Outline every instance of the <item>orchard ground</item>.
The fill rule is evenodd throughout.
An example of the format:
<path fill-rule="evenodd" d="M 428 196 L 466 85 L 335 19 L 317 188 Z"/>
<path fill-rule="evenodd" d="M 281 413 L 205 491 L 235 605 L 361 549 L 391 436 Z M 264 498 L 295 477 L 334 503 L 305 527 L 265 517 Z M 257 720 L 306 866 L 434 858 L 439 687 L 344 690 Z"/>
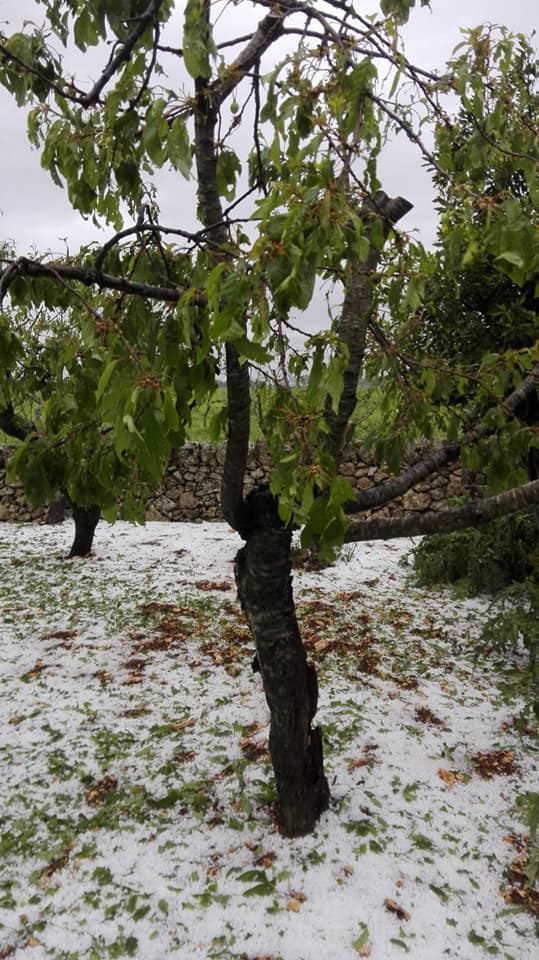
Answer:
<path fill-rule="evenodd" d="M 408 955 L 415 960 L 473 960 L 487 955 L 523 960 L 537 957 L 537 894 L 523 888 L 527 854 L 526 796 L 539 787 L 538 731 L 524 714 L 525 656 L 486 649 L 479 639 L 490 602 L 417 589 L 401 561 L 412 542 L 366 543 L 345 551 L 336 564 L 322 572 L 295 571 L 294 587 L 304 639 L 319 672 L 319 713 L 332 799 L 313 836 L 284 840 L 275 829 L 272 771 L 267 749 L 268 714 L 259 675 L 252 670 L 253 648 L 236 599 L 232 563 L 241 541 L 223 524 L 99 525 L 92 557 L 66 562 L 71 526 L 0 525 L 2 812 L 0 896 L 0 957 L 70 960 L 131 956 L 146 960 L 213 958 L 281 960 L 394 960 Z"/>

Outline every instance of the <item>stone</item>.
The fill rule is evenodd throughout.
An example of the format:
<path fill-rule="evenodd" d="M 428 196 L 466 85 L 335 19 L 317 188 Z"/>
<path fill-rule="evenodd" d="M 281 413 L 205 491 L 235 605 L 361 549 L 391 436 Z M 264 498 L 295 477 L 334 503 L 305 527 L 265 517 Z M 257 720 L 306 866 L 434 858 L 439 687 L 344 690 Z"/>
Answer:
<path fill-rule="evenodd" d="M 146 512 L 146 520 L 209 520 L 222 519 L 220 503 L 220 485 L 225 452 L 225 444 L 215 446 L 190 442 L 174 453 L 160 487 L 149 497 Z M 372 512 L 379 516 L 400 516 L 407 510 L 423 512 L 442 505 L 449 496 L 458 496 L 468 489 L 473 493 L 483 478 L 463 470 L 460 465 L 445 469 L 444 473 L 420 482 L 416 488 L 394 502 Z M 355 489 L 365 490 L 384 479 L 385 474 L 373 463 L 372 456 L 355 443 L 350 443 L 344 452 L 341 471 Z M 0 469 L 0 520 L 42 519 L 47 509 L 30 507 L 20 486 L 6 483 L 4 470 Z M 272 466 L 272 460 L 264 443 L 258 440 L 250 449 L 249 468 L 245 478 L 245 492 L 266 481 Z M 418 456 L 421 445 L 410 452 L 409 461 L 413 462 Z M 5 448 L 0 447 L 0 468 L 8 455 Z"/>

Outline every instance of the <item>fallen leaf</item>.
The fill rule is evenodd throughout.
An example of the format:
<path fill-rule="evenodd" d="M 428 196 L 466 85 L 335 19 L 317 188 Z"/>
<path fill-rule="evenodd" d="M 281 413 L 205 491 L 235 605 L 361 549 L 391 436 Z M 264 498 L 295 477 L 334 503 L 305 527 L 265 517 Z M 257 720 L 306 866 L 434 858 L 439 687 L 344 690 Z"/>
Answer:
<path fill-rule="evenodd" d="M 103 802 L 108 794 L 117 790 L 118 786 L 118 782 L 116 777 L 112 775 L 108 775 L 95 783 L 95 785 L 88 790 L 85 795 L 86 801 L 90 804 L 98 805 Z"/>
<path fill-rule="evenodd" d="M 181 751 L 173 754 L 173 761 L 181 763 L 188 762 L 194 759 L 198 754 L 194 751 Z"/>
<path fill-rule="evenodd" d="M 349 773 L 355 769 L 360 768 L 367 765 L 372 762 L 372 758 L 364 757 L 360 757 L 360 758 L 350 761 L 347 766 L 347 769 Z"/>
<path fill-rule="evenodd" d="M 408 921 L 410 919 L 410 915 L 402 906 L 398 904 L 394 901 L 388 898 L 384 899 L 384 904 L 387 910 L 391 912 L 396 914 L 400 920 Z"/>
<path fill-rule="evenodd" d="M 122 685 L 134 685 L 139 684 L 143 682 L 143 678 L 141 674 L 130 674 L 122 683 Z"/>
<path fill-rule="evenodd" d="M 301 891 L 294 891 L 290 890 L 287 895 L 292 899 L 296 900 L 300 903 L 304 902 L 308 899 L 305 893 Z"/>
<path fill-rule="evenodd" d="M 451 787 L 459 780 L 459 776 L 457 773 L 441 768 L 437 771 L 437 776 L 446 784 Z"/>
<path fill-rule="evenodd" d="M 216 582 L 208 580 L 200 580 L 195 582 L 194 585 L 197 589 L 205 591 L 220 591 L 224 592 L 232 589 L 232 583 L 225 581 Z"/>
<path fill-rule="evenodd" d="M 438 726 L 443 726 L 443 721 L 434 714 L 428 707 L 417 705 L 415 708 L 415 715 L 417 720 L 422 723 Z"/>
<path fill-rule="evenodd" d="M 188 727 L 191 727 L 195 725 L 195 719 L 190 717 L 182 720 L 171 723 L 171 732 L 178 732 Z"/>
<path fill-rule="evenodd" d="M 328 649 L 331 645 L 331 641 L 327 639 L 320 639 L 314 643 L 314 649 L 316 653 L 321 653 Z"/>
<path fill-rule="evenodd" d="M 47 669 L 48 665 L 44 664 L 41 660 L 37 660 L 33 667 L 31 669 L 21 676 L 20 680 L 27 681 L 35 678 L 41 674 L 43 670 Z"/>
<path fill-rule="evenodd" d="M 270 851 L 265 853 L 260 856 L 254 861 L 256 866 L 260 866 L 266 869 L 270 868 L 273 864 L 276 858 L 276 852 Z"/>
<path fill-rule="evenodd" d="M 515 771 L 515 755 L 513 751 L 506 751 L 500 750 L 484 754 L 480 753 L 473 758 L 474 770 L 485 779 L 489 779 L 496 775 L 512 775 Z"/>
<path fill-rule="evenodd" d="M 41 636 L 40 639 L 42 641 L 47 641 L 51 639 L 66 640 L 72 639 L 80 633 L 80 630 L 76 629 L 70 630 L 64 630 L 52 631 Z"/>
<path fill-rule="evenodd" d="M 301 904 L 297 899 L 292 899 L 287 902 L 286 910 L 292 912 L 299 912 Z"/>
<path fill-rule="evenodd" d="M 103 670 L 100 670 L 93 674 L 94 678 L 99 680 L 102 685 L 103 685 L 114 680 L 113 675 Z"/>

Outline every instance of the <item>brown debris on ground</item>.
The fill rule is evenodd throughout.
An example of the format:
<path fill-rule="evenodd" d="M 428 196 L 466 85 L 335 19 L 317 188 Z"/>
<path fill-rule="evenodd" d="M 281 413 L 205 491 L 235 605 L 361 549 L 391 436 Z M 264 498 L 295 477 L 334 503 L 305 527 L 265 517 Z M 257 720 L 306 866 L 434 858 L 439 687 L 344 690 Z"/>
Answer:
<path fill-rule="evenodd" d="M 415 708 L 415 714 L 416 720 L 422 723 L 442 727 L 444 726 L 444 722 L 439 718 L 426 706 L 417 705 Z"/>
<path fill-rule="evenodd" d="M 489 779 L 495 776 L 500 775 L 508 776 L 514 774 L 516 771 L 514 751 L 508 750 L 500 750 L 487 753 L 479 753 L 473 757 L 473 767 L 474 771 L 484 778 Z"/>
<path fill-rule="evenodd" d="M 92 787 L 88 789 L 85 795 L 86 802 L 93 805 L 100 805 L 110 793 L 115 792 L 118 788 L 118 781 L 116 777 L 112 775 L 108 775 L 96 782 Z"/>
<path fill-rule="evenodd" d="M 508 886 L 500 891 L 507 904 L 524 907 L 535 916 L 539 916 L 539 888 L 530 885 L 527 873 L 530 859 L 529 842 L 528 838 L 511 835 L 503 839 L 515 847 L 517 855 L 508 868 Z"/>

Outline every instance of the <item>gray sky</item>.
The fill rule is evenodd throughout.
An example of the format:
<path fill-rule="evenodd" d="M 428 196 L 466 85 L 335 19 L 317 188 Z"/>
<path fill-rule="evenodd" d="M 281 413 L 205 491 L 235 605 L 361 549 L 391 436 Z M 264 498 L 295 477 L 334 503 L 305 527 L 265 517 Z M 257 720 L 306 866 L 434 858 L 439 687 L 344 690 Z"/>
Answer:
<path fill-rule="evenodd" d="M 26 111 L 18 109 L 4 88 L 0 86 L 0 108 L 2 119 L 3 142 L 0 154 L 0 238 L 14 240 L 20 255 L 34 248 L 41 252 L 50 250 L 56 253 L 65 251 L 64 237 L 74 253 L 80 244 L 99 238 L 95 226 L 72 211 L 62 190 L 53 184 L 47 172 L 42 170 L 38 153 L 29 147 L 26 136 Z M 538 0 L 436 0 L 432 0 L 432 12 L 425 9 L 414 12 L 406 31 L 407 54 L 411 60 L 425 67 L 441 67 L 461 38 L 459 27 L 471 27 L 485 21 L 503 23 L 513 30 L 529 33 L 539 25 Z M 433 222 L 429 185 L 416 150 L 401 136 L 396 140 L 383 167 L 383 185 L 389 194 L 405 194 L 414 204 L 414 209 L 403 224 L 407 229 L 418 228 L 425 243 L 432 238 Z M 179 174 L 162 178 L 163 197 L 161 204 L 163 223 L 190 228 L 185 221 L 185 200 L 190 188 Z M 34 0 L 0 0 L 0 29 L 8 35 L 21 27 L 26 18 L 41 24 L 43 20 L 43 8 L 36 7 Z M 234 18 L 243 34 L 247 29 L 242 11 L 229 5 L 224 15 L 227 19 L 226 28 Z M 174 22 L 177 37 L 168 36 L 168 42 L 180 43 L 181 0 L 177 0 L 178 13 Z M 91 50 L 89 55 L 93 64 L 102 62 L 102 52 Z M 365 0 L 365 10 L 373 8 L 372 0 Z M 106 229 L 103 239 L 113 231 Z"/>

